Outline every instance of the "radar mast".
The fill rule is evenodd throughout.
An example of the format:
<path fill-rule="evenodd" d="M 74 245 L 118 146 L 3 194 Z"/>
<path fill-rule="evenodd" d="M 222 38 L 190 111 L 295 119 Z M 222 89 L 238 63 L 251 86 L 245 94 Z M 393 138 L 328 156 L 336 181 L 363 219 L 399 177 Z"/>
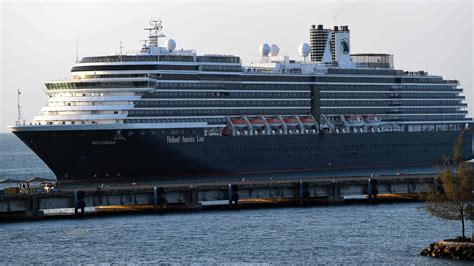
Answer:
<path fill-rule="evenodd" d="M 18 125 L 24 124 L 24 120 L 22 116 L 21 110 L 22 108 L 20 104 L 20 97 L 21 93 L 20 89 L 17 89 L 17 119 L 16 124 Z"/>
<path fill-rule="evenodd" d="M 151 27 L 144 29 L 149 31 L 149 39 L 148 43 L 149 47 L 158 47 L 159 43 L 158 44 L 159 38 L 166 37 L 163 33 L 162 30 L 163 29 L 162 20 L 160 19 L 156 20 L 151 20 L 149 23 Z"/>

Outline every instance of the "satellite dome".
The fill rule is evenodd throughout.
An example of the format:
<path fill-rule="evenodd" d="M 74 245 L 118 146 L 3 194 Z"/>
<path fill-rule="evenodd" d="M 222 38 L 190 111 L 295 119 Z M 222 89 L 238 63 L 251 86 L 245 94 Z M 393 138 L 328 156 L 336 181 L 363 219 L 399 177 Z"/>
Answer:
<path fill-rule="evenodd" d="M 167 50 L 171 52 L 172 51 L 176 48 L 176 42 L 172 39 L 167 39 L 165 43 L 165 45 L 167 49 Z"/>
<path fill-rule="evenodd" d="M 259 46 L 259 53 L 263 56 L 268 56 L 269 52 L 270 54 L 271 49 L 269 44 L 265 43 L 264 43 Z"/>
<path fill-rule="evenodd" d="M 310 45 L 307 43 L 303 43 L 299 45 L 298 49 L 298 53 L 303 57 L 307 57 L 309 55 L 310 51 Z"/>
<path fill-rule="evenodd" d="M 273 56 L 273 57 L 278 55 L 279 51 L 279 47 L 275 44 L 271 44 L 270 51 L 271 56 Z"/>

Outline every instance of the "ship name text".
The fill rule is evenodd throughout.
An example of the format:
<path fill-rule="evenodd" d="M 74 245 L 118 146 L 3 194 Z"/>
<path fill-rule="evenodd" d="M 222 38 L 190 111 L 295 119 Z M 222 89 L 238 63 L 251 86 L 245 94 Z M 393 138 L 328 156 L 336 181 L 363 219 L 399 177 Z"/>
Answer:
<path fill-rule="evenodd" d="M 95 145 L 112 145 L 116 144 L 116 141 L 92 141 L 92 143 L 90 144 Z"/>
<path fill-rule="evenodd" d="M 167 136 L 166 138 L 166 142 L 169 143 L 202 143 L 206 140 L 205 139 L 203 136 L 199 136 Z"/>

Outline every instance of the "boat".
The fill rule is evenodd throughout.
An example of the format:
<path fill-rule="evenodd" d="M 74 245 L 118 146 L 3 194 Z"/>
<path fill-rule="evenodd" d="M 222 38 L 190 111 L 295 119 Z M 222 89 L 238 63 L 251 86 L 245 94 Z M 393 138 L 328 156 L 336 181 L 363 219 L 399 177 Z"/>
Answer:
<path fill-rule="evenodd" d="M 303 117 L 300 119 L 303 124 L 303 125 L 308 126 L 312 126 L 317 125 L 316 121 L 313 117 L 309 116 L 307 117 Z"/>
<path fill-rule="evenodd" d="M 218 176 L 245 176 L 249 174 L 296 173 L 307 171 L 370 169 L 393 167 L 432 166 L 452 153 L 453 144 L 460 135 L 464 139 L 462 159 L 472 159 L 472 119 L 468 117 L 467 106 L 459 83 L 422 71 L 408 71 L 397 69 L 393 63 L 393 55 L 376 53 L 352 54 L 350 48 L 350 31 L 348 25 L 326 28 L 322 25 L 310 25 L 310 43 L 302 43 L 298 48 L 299 58 L 280 57 L 278 44 L 260 44 L 257 62 L 245 65 L 238 55 L 200 54 L 192 49 L 177 48 L 177 42 L 164 36 L 162 20 L 154 20 L 146 30 L 149 34 L 148 40 L 136 53 L 83 57 L 73 65 L 70 79 L 45 82 L 48 101 L 31 122 L 20 121 L 8 128 L 47 164 L 60 183 L 129 182 L 167 178 Z"/>
<path fill-rule="evenodd" d="M 246 127 L 248 126 L 248 122 L 246 120 L 239 118 L 232 118 L 231 121 L 232 124 L 237 127 Z"/>
<path fill-rule="evenodd" d="M 249 120 L 250 124 L 254 127 L 264 127 L 266 125 L 264 120 L 261 119 L 257 117 L 258 118 L 252 118 Z"/>
<path fill-rule="evenodd" d="M 278 127 L 282 125 L 283 123 L 284 122 L 280 119 L 276 117 L 271 117 L 267 118 L 267 123 L 272 127 Z"/>
<path fill-rule="evenodd" d="M 295 117 L 285 117 L 283 120 L 286 125 L 291 127 L 295 127 L 298 126 L 299 122 Z"/>

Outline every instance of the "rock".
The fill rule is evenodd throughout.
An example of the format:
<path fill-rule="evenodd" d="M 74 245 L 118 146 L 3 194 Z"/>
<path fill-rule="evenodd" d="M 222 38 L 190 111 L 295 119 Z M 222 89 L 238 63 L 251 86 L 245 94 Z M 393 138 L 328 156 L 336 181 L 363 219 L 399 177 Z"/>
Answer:
<path fill-rule="evenodd" d="M 439 242 L 431 243 L 430 246 L 420 251 L 420 255 L 433 257 L 438 258 L 447 258 L 465 260 L 469 260 L 474 261 L 474 244 L 469 242 L 457 242 L 456 240 L 460 241 L 463 238 L 457 238 L 450 240 L 444 240 Z"/>

